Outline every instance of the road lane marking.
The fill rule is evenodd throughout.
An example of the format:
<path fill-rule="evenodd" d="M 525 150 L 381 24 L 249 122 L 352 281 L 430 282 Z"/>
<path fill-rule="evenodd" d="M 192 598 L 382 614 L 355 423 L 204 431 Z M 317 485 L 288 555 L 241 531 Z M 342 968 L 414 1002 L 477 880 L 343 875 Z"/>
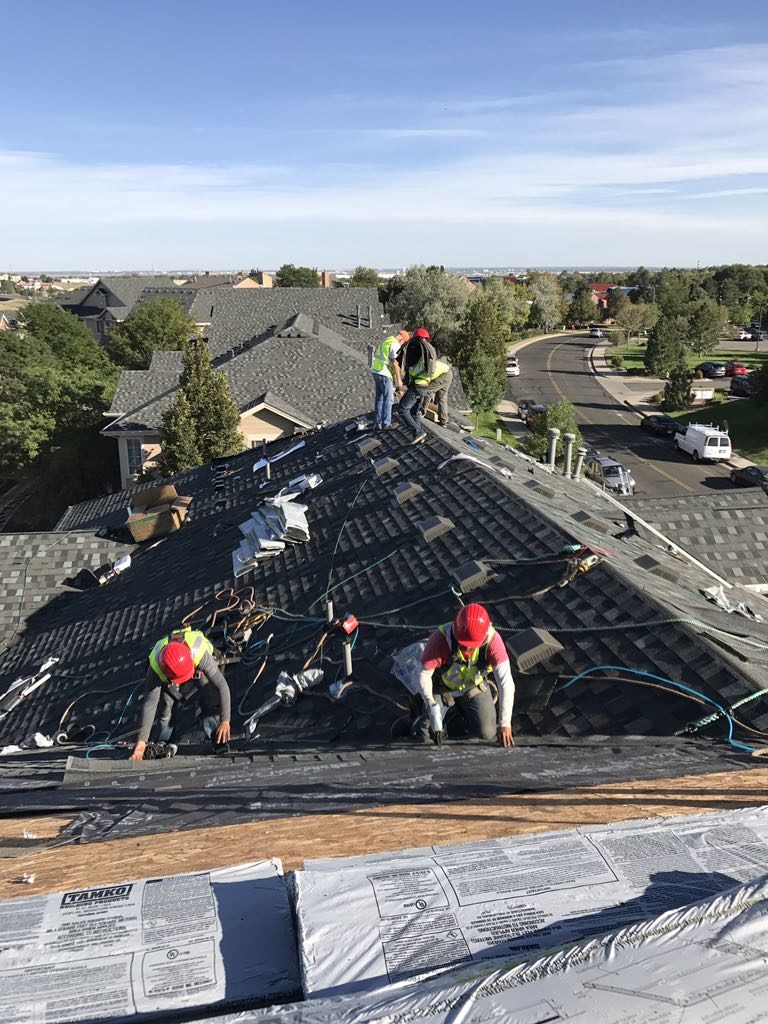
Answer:
<path fill-rule="evenodd" d="M 696 493 L 695 489 L 678 478 L 662 469 L 654 463 L 646 459 L 619 442 L 616 446 L 627 452 L 650 469 L 691 493 Z M 552 385 L 562 399 L 570 401 L 554 378 L 552 368 L 552 359 L 557 350 L 566 343 L 560 343 L 550 350 L 547 360 L 546 369 Z M 585 424 L 592 426 L 596 426 L 581 410 L 575 409 L 581 416 Z"/>

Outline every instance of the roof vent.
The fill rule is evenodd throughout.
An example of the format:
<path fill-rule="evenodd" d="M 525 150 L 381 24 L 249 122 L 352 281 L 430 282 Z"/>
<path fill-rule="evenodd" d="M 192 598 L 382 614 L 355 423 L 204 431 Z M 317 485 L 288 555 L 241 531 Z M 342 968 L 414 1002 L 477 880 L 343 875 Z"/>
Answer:
<path fill-rule="evenodd" d="M 395 498 L 398 505 L 402 505 L 411 499 L 423 493 L 424 489 L 421 485 L 409 481 L 405 481 L 397 485 L 394 491 Z"/>
<path fill-rule="evenodd" d="M 381 477 L 390 472 L 399 466 L 399 461 L 390 457 L 385 456 L 373 462 L 373 466 L 378 477 Z"/>
<path fill-rule="evenodd" d="M 529 628 L 505 640 L 506 646 L 511 656 L 515 661 L 519 672 L 527 672 L 536 665 L 548 660 L 563 650 L 563 646 L 545 629 Z"/>
<path fill-rule="evenodd" d="M 585 511 L 580 511 L 572 514 L 572 517 L 576 522 L 600 533 L 607 534 L 611 532 L 611 525 L 607 521 L 595 518 Z"/>
<path fill-rule="evenodd" d="M 634 560 L 635 564 L 639 567 L 669 582 L 678 583 L 680 579 L 680 575 L 672 569 L 665 566 L 648 554 Z"/>
<path fill-rule="evenodd" d="M 474 561 L 470 561 L 456 568 L 451 574 L 462 593 L 467 593 L 482 586 L 496 577 L 485 563 Z"/>
<path fill-rule="evenodd" d="M 455 524 L 449 518 L 438 516 L 432 516 L 418 523 L 417 527 L 427 542 L 431 542 L 445 533 L 449 532 L 455 528 Z"/>
<path fill-rule="evenodd" d="M 556 496 L 556 492 L 551 488 L 543 485 L 534 480 L 527 480 L 525 486 L 547 497 L 553 498 Z"/>
<path fill-rule="evenodd" d="M 362 456 L 366 456 L 377 448 L 381 446 L 381 442 L 379 439 L 371 437 L 360 441 L 358 444 L 358 450 Z"/>

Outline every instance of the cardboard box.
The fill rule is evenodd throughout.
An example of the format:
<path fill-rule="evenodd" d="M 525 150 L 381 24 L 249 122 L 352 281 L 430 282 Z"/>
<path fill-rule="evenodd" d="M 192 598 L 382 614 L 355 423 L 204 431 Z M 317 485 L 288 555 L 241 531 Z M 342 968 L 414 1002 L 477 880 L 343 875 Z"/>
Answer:
<path fill-rule="evenodd" d="M 131 513 L 126 523 L 134 540 L 139 543 L 164 536 L 178 529 L 186 518 L 192 498 L 178 495 L 173 485 L 165 485 L 140 491 L 135 495 Z"/>

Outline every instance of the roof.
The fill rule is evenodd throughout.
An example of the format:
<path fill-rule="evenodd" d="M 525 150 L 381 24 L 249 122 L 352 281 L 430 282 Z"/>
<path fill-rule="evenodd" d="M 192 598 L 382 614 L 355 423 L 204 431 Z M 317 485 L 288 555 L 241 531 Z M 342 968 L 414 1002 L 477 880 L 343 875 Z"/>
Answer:
<path fill-rule="evenodd" d="M 768 561 L 765 554 L 768 541 L 768 496 L 759 488 L 677 497 L 657 498 L 634 498 L 624 501 L 627 506 L 682 547 L 696 551 L 701 559 L 714 570 L 737 584 L 768 584 Z"/>
<path fill-rule="evenodd" d="M 241 412 L 254 408 L 268 391 L 274 408 L 285 407 L 292 419 L 313 426 L 328 420 L 330 409 L 337 416 L 348 417 L 370 411 L 372 404 L 372 390 L 367 356 L 336 332 L 303 313 L 298 313 L 256 343 L 230 355 L 224 353 L 214 364 L 227 375 L 231 392 Z M 172 403 L 181 370 L 181 357 L 179 352 L 155 353 L 148 371 L 123 371 L 109 413 L 118 417 L 102 431 L 111 434 L 127 431 L 156 430 L 160 427 L 162 414 Z M 458 408 L 463 407 L 464 401 L 458 378 L 451 394 Z"/>
<path fill-rule="evenodd" d="M 125 696 L 143 672 L 148 644 L 197 608 L 201 625 L 209 621 L 225 587 L 253 587 L 257 603 L 272 609 L 275 647 L 266 672 L 247 702 L 252 707 L 270 693 L 280 668 L 294 668 L 306 654 L 305 640 L 324 620 L 324 596 L 330 587 L 338 612 L 352 611 L 363 625 L 355 656 L 360 686 L 343 701 L 312 700 L 297 708 L 278 709 L 260 722 L 260 742 L 301 738 L 305 744 L 356 743 L 389 737 L 407 704 L 407 695 L 388 673 L 388 655 L 452 617 L 456 607 L 455 587 L 471 560 L 484 561 L 471 597 L 488 605 L 496 625 L 507 639 L 531 626 L 547 629 L 564 647 L 541 667 L 517 675 L 516 733 L 573 737 L 612 734 L 670 735 L 701 715 L 702 707 L 625 682 L 604 682 L 589 675 L 567 690 L 555 685 L 597 666 L 622 666 L 679 681 L 719 703 L 730 705 L 750 696 L 740 714 L 756 728 L 768 728 L 768 706 L 761 696 L 768 662 L 768 625 L 721 610 L 701 594 L 713 579 L 692 561 L 668 552 L 658 539 L 629 531 L 618 506 L 586 481 L 565 480 L 491 443 L 470 446 L 454 432 L 431 428 L 428 443 L 412 448 L 402 430 L 380 436 L 371 451 L 361 452 L 357 441 L 365 436 L 352 421 L 313 432 L 294 450 L 294 440 L 275 443 L 269 451 L 292 453 L 274 462 L 268 485 L 249 451 L 219 467 L 201 467 L 180 477 L 176 489 L 194 498 L 185 526 L 137 558 L 131 570 L 101 589 L 48 605 L 37 615 L 24 617 L 15 642 L 0 660 L 0 677 L 6 680 L 36 667 L 49 653 L 62 652 L 67 679 L 56 679 L 56 700 L 71 699 L 94 676 L 124 698 L 88 698 L 78 705 L 79 714 L 105 731 L 114 730 Z M 265 497 L 296 476 L 319 473 L 323 482 L 305 495 L 310 542 L 290 546 L 235 582 L 231 555 L 242 539 L 239 526 Z M 60 526 L 100 525 L 130 501 L 130 492 L 68 510 Z M 49 716 L 50 696 L 34 695 L 0 726 L 0 739 L 37 726 Z M 260 660 L 256 649 L 227 670 L 238 705 Z M 576 572 L 565 546 L 583 544 L 608 553 L 587 572 Z M 228 615 L 231 630 L 242 617 L 241 607 L 215 615 L 211 635 L 222 644 Z M 419 482 L 412 497 L 396 496 L 397 485 Z M 733 589 L 733 601 L 763 599 Z M 722 735 L 722 723 L 707 727 Z"/>
<path fill-rule="evenodd" d="M 174 280 L 166 275 L 120 275 L 104 277 L 88 288 L 79 298 L 73 300 L 71 296 L 63 296 L 61 304 L 75 314 L 82 317 L 101 313 L 103 307 L 91 306 L 88 301 L 91 294 L 100 287 L 106 287 L 112 294 L 114 301 L 107 307 L 116 319 L 121 320 L 128 316 L 144 291 L 152 288 L 175 289 Z"/>
<path fill-rule="evenodd" d="M 379 303 L 377 288 L 324 289 L 320 288 L 274 288 L 270 289 L 216 289 L 214 294 L 198 294 L 189 312 L 197 323 L 211 325 L 206 335 L 215 358 L 270 332 L 299 312 L 319 321 L 349 340 L 361 338 L 360 329 L 372 329 L 379 341 L 385 320 L 383 306 Z"/>

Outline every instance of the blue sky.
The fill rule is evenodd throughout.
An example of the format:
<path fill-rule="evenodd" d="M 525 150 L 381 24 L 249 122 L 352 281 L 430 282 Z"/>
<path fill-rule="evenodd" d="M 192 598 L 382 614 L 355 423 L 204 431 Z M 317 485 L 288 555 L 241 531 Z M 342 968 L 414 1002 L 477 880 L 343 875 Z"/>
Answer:
<path fill-rule="evenodd" d="M 387 268 L 432 261 L 452 265 L 688 265 L 768 260 L 768 10 L 763 2 L 671 0 L 613 7 L 558 2 L 466 4 L 448 0 L 391 0 L 383 5 L 306 2 L 228 5 L 202 0 L 133 0 L 132 4 L 45 1 L 34 4 L 34 21 L 23 4 L 3 4 L 2 115 L 0 119 L 0 267 L 126 269 L 274 267 L 285 261 L 335 268 L 363 263 Z"/>

